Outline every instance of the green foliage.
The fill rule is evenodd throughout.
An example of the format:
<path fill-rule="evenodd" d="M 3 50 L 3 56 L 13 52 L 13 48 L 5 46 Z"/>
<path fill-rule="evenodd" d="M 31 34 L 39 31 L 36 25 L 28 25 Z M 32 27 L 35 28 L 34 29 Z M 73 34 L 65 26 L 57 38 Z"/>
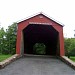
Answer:
<path fill-rule="evenodd" d="M 5 34 L 5 32 L 3 26 L 0 30 L 0 38 L 3 38 Z"/>
<path fill-rule="evenodd" d="M 7 51 L 8 49 L 10 54 L 14 54 L 15 53 L 16 41 L 16 36 L 17 28 L 17 24 L 15 23 L 14 22 L 11 26 L 10 25 L 6 31 L 6 41 L 8 41 L 7 44 L 8 48 L 7 46 Z"/>
<path fill-rule="evenodd" d="M 1 55 L 4 47 L 4 40 L 5 32 L 3 28 L 1 28 L 0 31 L 0 53 Z"/>
<path fill-rule="evenodd" d="M 16 37 L 17 29 L 17 25 L 18 24 L 14 23 L 12 25 L 7 28 L 9 29 L 6 29 L 6 33 L 2 27 L 0 30 L 0 54 L 15 54 L 16 50 L 15 52 L 16 48 Z"/>
<path fill-rule="evenodd" d="M 71 56 L 75 56 L 75 38 L 67 38 L 66 40 L 66 37 L 64 41 L 65 45 L 65 49 L 66 55 Z"/>
<path fill-rule="evenodd" d="M 46 46 L 42 43 L 36 43 L 33 48 L 34 52 L 34 54 L 45 54 L 46 53 L 45 50 Z"/>

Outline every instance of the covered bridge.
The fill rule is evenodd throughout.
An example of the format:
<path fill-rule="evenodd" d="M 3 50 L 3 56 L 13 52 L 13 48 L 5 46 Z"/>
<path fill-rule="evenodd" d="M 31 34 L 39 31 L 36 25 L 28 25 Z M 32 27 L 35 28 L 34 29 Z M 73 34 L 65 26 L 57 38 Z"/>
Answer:
<path fill-rule="evenodd" d="M 46 15 L 42 13 L 38 13 L 40 14 L 37 14 L 31 17 L 24 20 L 18 22 L 17 38 L 16 47 L 16 53 L 19 54 L 23 55 L 24 54 L 34 54 L 33 50 L 33 46 L 37 43 L 44 43 L 45 47 L 46 45 L 45 51 L 46 51 L 45 55 L 53 55 L 64 56 L 65 52 L 64 54 L 64 46 L 63 31 L 63 25 L 60 23 L 56 21 L 50 17 L 49 17 Z"/>

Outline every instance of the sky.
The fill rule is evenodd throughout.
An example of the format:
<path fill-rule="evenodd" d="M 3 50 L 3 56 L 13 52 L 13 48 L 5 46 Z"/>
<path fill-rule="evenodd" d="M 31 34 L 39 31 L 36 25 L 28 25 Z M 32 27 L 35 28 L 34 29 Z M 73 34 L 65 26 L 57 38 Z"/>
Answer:
<path fill-rule="evenodd" d="M 0 0 L 0 27 L 4 27 L 4 29 L 7 29 L 9 25 L 11 25 L 13 23 L 23 19 L 30 16 L 35 14 L 39 12 L 42 12 L 53 18 L 58 21 L 64 24 L 65 26 L 63 28 L 64 37 L 70 38 L 74 37 L 75 23 L 75 0 Z"/>

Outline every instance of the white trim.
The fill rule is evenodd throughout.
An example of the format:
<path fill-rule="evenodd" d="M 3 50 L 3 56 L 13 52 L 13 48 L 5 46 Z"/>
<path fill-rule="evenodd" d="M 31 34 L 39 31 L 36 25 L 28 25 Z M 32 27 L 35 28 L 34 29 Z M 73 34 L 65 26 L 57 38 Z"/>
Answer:
<path fill-rule="evenodd" d="M 48 25 L 52 25 L 52 23 L 45 23 L 33 22 L 29 22 L 29 24 L 37 24 Z"/>
<path fill-rule="evenodd" d="M 42 14 L 54 21 L 59 24 L 63 26 L 66 26 L 64 24 L 58 21 L 53 18 L 42 12 Z"/>
<path fill-rule="evenodd" d="M 44 15 L 50 19 L 54 21 L 62 26 L 63 26 L 65 25 L 60 22 L 49 16 L 42 12 L 40 12 L 31 16 L 18 21 L 16 22 L 19 23 L 23 21 L 33 17 L 40 14 Z"/>

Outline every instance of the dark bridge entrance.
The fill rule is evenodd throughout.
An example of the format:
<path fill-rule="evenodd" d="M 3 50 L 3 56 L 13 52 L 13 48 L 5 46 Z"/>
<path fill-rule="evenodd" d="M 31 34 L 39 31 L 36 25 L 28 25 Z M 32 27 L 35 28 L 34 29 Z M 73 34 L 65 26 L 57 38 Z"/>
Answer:
<path fill-rule="evenodd" d="M 63 25 L 62 25 L 59 23 L 48 17 L 41 13 L 38 14 L 25 20 L 18 22 L 18 27 L 17 36 L 16 49 L 16 53 L 21 55 L 26 54 L 36 54 L 34 50 L 34 45 L 37 43 L 42 43 L 46 46 L 45 51 L 46 52 L 42 54 L 49 55 L 58 55 L 63 56 L 64 54 L 64 46 L 63 31 Z"/>
<path fill-rule="evenodd" d="M 35 24 L 31 24 L 29 25 L 23 30 L 24 40 L 24 53 L 30 54 L 34 54 L 33 46 L 37 43 L 44 43 L 44 44 L 46 47 L 45 52 L 46 50 L 45 54 L 48 55 L 56 55 L 57 53 L 58 47 L 57 49 L 58 45 L 58 41 L 59 43 L 58 39 L 58 35 L 59 35 L 57 31 L 50 25 L 43 25 Z"/>

